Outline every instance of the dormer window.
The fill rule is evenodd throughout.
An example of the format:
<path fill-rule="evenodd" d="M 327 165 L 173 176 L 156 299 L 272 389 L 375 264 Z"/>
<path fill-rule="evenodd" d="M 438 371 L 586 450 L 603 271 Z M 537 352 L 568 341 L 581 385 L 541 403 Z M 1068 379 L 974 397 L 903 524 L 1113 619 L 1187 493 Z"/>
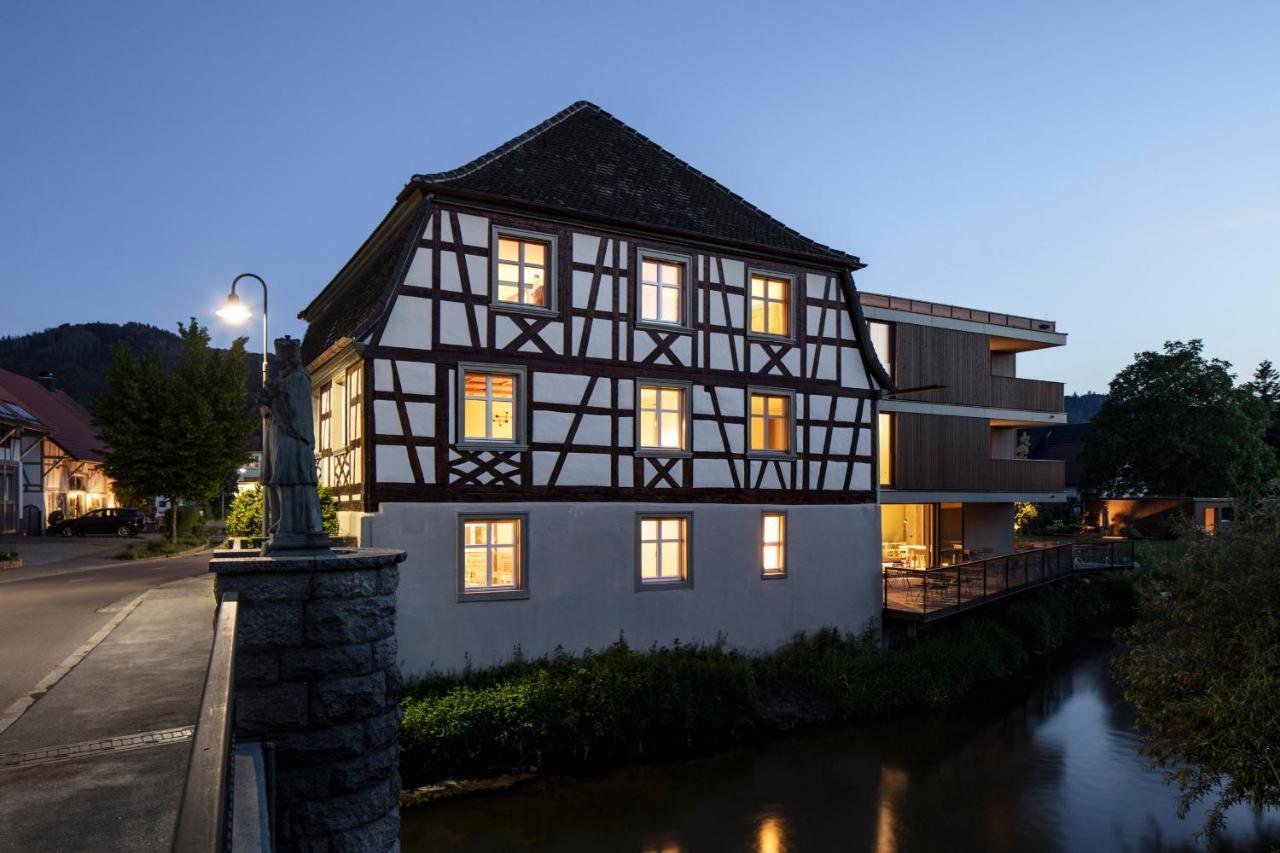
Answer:
<path fill-rule="evenodd" d="M 491 299 L 495 306 L 540 312 L 549 312 L 555 310 L 555 239 L 551 236 L 494 226 L 491 249 Z"/>
<path fill-rule="evenodd" d="M 689 326 L 689 277 L 690 261 L 687 257 L 656 252 L 641 251 L 639 255 L 640 280 L 638 306 L 638 321 L 673 326 Z"/>

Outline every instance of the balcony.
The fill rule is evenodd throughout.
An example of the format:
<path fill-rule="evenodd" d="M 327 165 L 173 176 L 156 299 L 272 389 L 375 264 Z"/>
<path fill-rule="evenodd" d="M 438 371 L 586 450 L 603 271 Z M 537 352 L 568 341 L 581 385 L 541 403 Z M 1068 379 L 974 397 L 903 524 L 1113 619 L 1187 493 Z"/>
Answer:
<path fill-rule="evenodd" d="M 1064 411 L 1064 388 L 1063 383 L 1039 380 L 994 375 L 990 376 L 988 402 L 991 407 L 1029 411 L 1059 413 Z"/>
<path fill-rule="evenodd" d="M 1065 463 L 1061 460 L 1003 459 L 990 459 L 988 468 L 989 490 L 999 492 L 1062 492 L 1065 487 Z"/>

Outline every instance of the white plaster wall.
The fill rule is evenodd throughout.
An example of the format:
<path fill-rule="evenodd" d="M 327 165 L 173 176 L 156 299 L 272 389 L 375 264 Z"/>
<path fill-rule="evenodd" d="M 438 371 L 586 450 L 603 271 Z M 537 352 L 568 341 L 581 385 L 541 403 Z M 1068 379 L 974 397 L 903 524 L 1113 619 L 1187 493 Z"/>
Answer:
<path fill-rule="evenodd" d="M 402 671 L 416 673 L 501 662 L 518 646 L 530 657 L 551 653 L 558 645 L 574 652 L 603 646 L 623 635 L 636 648 L 677 640 L 713 642 L 722 631 L 731 645 L 748 650 L 765 650 L 785 642 L 794 632 L 832 626 L 855 633 L 878 621 L 881 609 L 878 509 L 875 505 L 782 507 L 788 514 L 788 578 L 764 580 L 759 573 L 759 505 L 551 502 L 536 504 L 437 504 L 383 503 L 381 512 L 364 518 L 363 546 L 405 548 L 409 558 L 401 565 L 398 630 Z M 508 601 L 456 601 L 456 543 L 459 512 L 528 512 L 528 599 Z M 635 526 L 638 511 L 688 511 L 692 514 L 693 588 L 635 592 Z"/>
<path fill-rule="evenodd" d="M 430 332 L 430 300 L 419 297 L 400 295 L 395 300 L 385 328 L 382 335 L 381 344 L 390 347 L 429 349 L 431 345 Z"/>

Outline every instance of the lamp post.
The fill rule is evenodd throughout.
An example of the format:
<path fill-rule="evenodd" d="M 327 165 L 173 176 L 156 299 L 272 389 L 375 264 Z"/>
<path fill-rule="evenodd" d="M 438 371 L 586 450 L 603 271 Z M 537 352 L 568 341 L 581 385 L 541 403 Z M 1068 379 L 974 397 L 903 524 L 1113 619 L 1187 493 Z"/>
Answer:
<path fill-rule="evenodd" d="M 251 273 L 241 273 L 233 279 L 225 306 L 215 312 L 219 317 L 234 325 L 239 325 L 247 321 L 252 315 L 248 308 L 237 295 L 236 288 L 239 281 L 246 278 L 254 279 L 261 285 L 263 294 L 262 319 L 262 387 L 264 391 L 268 378 L 268 305 L 267 284 L 261 277 Z M 267 519 L 265 489 L 261 475 L 265 467 L 267 434 L 267 414 L 262 415 L 262 450 L 263 458 L 259 465 L 260 477 L 259 482 L 264 491 L 262 518 L 262 537 L 267 537 Z"/>

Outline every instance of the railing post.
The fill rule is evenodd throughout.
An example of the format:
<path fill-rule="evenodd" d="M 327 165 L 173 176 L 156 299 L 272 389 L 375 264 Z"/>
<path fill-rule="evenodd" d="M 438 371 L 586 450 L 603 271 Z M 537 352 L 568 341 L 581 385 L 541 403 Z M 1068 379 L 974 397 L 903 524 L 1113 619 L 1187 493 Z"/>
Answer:
<path fill-rule="evenodd" d="M 961 593 L 963 580 L 962 579 L 962 570 L 957 566 L 955 570 L 956 574 L 956 604 L 957 610 L 961 605 Z"/>

